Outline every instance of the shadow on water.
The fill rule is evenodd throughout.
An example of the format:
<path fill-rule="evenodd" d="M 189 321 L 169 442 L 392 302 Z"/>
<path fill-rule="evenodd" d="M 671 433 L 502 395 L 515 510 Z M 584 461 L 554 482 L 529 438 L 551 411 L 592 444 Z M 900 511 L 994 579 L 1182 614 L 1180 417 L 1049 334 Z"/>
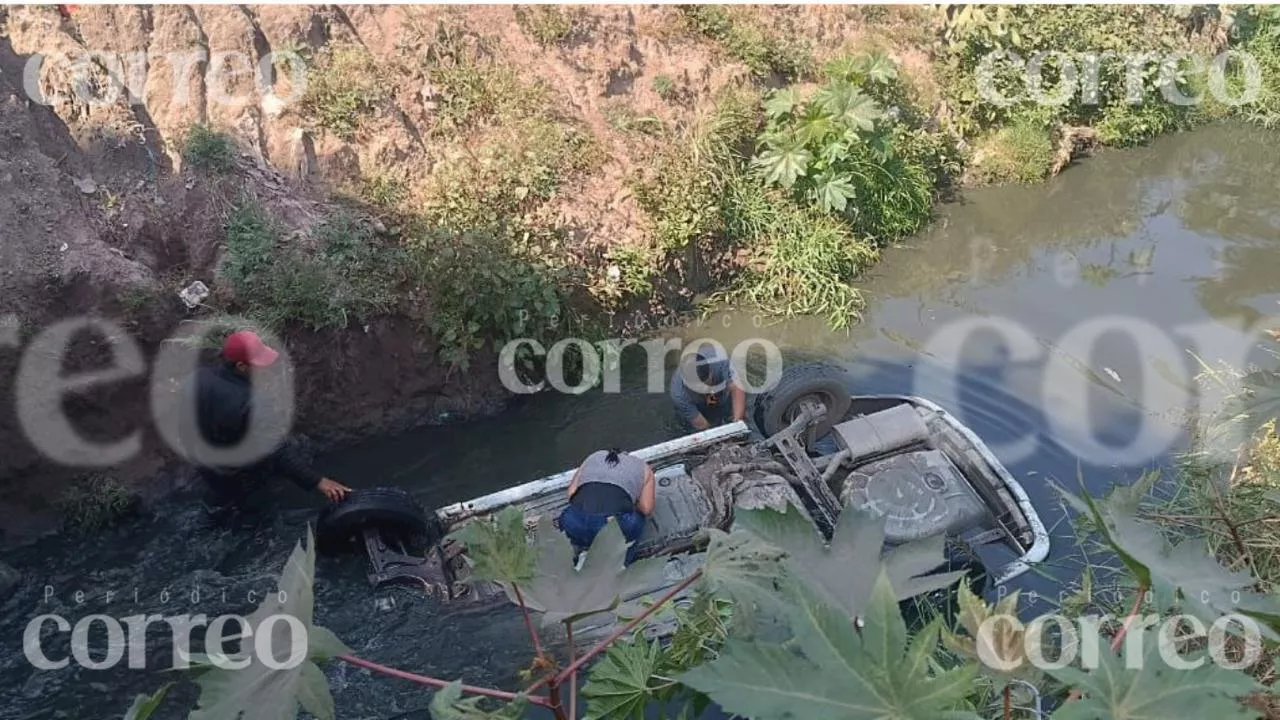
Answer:
<path fill-rule="evenodd" d="M 907 247 L 890 249 L 863 286 L 868 302 L 863 321 L 848 333 L 831 332 L 820 320 L 798 319 L 774 325 L 746 313 L 726 311 L 672 333 L 679 338 L 713 337 L 729 347 L 755 337 L 781 346 L 789 359 L 819 359 L 845 367 L 853 392 L 920 394 L 944 406 L 985 440 L 1022 484 L 1054 536 L 1050 560 L 1015 584 L 1045 599 L 1030 611 L 1048 610 L 1091 560 L 1079 551 L 1051 479 L 1075 490 L 1078 476 L 1095 495 L 1168 463 L 1186 446 L 1185 419 L 1201 411 L 1194 390 L 1195 358 L 1241 361 L 1263 357 L 1244 329 L 1274 314 L 1280 297 L 1280 213 L 1273 188 L 1280 173 L 1280 148 L 1273 135 L 1234 126 L 1163 138 L 1144 149 L 1101 155 L 1043 186 L 999 188 L 970 193 L 965 203 L 943 208 L 933 229 Z M 23 629 L 45 611 L 77 620 L 98 611 L 112 616 L 247 613 L 254 605 L 247 593 L 273 589 L 275 576 L 317 506 L 285 486 L 271 498 L 282 508 L 256 529 L 235 531 L 207 526 L 199 509 L 177 500 L 152 518 L 90 538 L 52 537 L 10 553 L 4 558 L 27 576 L 23 587 L 0 607 L 0 718 L 81 718 L 89 707 L 120 715 L 134 693 L 153 690 L 172 676 L 161 671 L 172 648 L 159 625 L 148 636 L 149 669 L 34 671 L 21 652 Z M 642 350 L 625 356 L 619 392 L 529 396 L 498 418 L 371 440 L 323 458 L 322 469 L 354 486 L 395 485 L 408 488 L 428 507 L 462 500 L 566 469 L 601 447 L 638 448 L 676 435 L 662 372 L 651 387 Z M 511 608 L 480 614 L 461 613 L 409 589 L 370 590 L 360 560 L 320 560 L 316 617 L 364 657 L 414 671 L 509 687 L 531 654 L 518 615 Z M 426 718 L 427 695 L 416 687 L 334 663 L 327 671 L 341 718 Z M 183 682 L 160 718 L 183 718 L 196 690 Z M 65 658 L 68 636 L 46 626 L 50 657 Z M 1090 335 L 1080 327 L 1106 321 L 1113 325 Z"/>

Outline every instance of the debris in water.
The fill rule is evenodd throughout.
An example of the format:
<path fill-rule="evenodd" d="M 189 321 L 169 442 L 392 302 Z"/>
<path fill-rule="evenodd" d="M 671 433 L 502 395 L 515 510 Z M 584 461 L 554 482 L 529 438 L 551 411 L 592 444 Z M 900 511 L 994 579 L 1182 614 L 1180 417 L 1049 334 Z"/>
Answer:
<path fill-rule="evenodd" d="M 391 610 L 395 607 L 395 597 L 387 597 L 374 599 L 376 610 L 384 612 Z"/>
<path fill-rule="evenodd" d="M 1104 367 L 1103 370 L 1114 380 L 1118 383 L 1122 382 L 1121 378 L 1118 373 L 1109 367 Z"/>

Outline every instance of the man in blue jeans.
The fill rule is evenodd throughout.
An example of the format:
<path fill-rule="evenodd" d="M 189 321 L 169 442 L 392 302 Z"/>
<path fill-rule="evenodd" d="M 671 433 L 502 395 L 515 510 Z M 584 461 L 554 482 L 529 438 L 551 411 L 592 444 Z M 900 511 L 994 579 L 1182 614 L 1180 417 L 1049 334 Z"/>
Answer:
<path fill-rule="evenodd" d="M 598 451 L 587 457 L 575 473 L 568 490 L 569 504 L 561 514 L 559 520 L 560 527 L 578 551 L 586 550 L 611 518 L 616 520 L 624 537 L 629 543 L 626 561 L 629 565 L 634 559 L 637 542 L 645 528 L 647 517 L 653 513 L 656 502 L 656 481 L 654 473 L 648 464 L 634 456 L 616 449 Z"/>

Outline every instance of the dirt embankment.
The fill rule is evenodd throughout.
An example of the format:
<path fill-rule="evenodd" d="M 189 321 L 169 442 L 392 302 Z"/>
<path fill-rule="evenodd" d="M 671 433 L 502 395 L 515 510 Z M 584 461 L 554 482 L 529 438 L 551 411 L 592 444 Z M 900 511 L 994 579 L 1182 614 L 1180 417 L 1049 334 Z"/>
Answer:
<path fill-rule="evenodd" d="M 439 104 L 429 78 L 412 60 L 425 52 L 443 22 L 493 39 L 504 63 L 551 89 L 550 100 L 603 151 L 593 169 L 571 176 L 548 204 L 557 225 L 571 231 L 572 252 L 591 273 L 608 274 L 604 251 L 619 244 L 648 242 L 652 232 L 631 190 L 659 152 L 661 139 L 641 129 L 650 122 L 684 127 L 706 112 L 716 91 L 751 74 L 748 68 L 682 25 L 675 7 L 606 6 L 573 9 L 551 43 L 513 7 L 165 6 L 17 6 L 0 11 L 0 319 L 0 379 L 8 399 L 0 410 L 0 527 L 13 534 L 45 523 L 54 499 L 84 470 L 50 463 L 17 420 L 14 389 L 24 349 L 39 332 L 66 318 L 93 316 L 114 320 L 139 343 L 148 364 L 164 341 L 207 310 L 186 308 L 177 293 L 196 280 L 206 283 L 221 298 L 216 270 L 225 253 L 225 223 L 234 203 L 252 197 L 286 232 L 303 234 L 333 210 L 330 198 L 381 173 L 424 176 L 439 159 L 433 129 Z M 394 315 L 339 331 L 288 330 L 284 335 L 296 368 L 300 430 L 346 438 L 495 410 L 505 401 L 491 353 L 480 353 L 467 372 L 452 372 L 437 359 L 438 341 L 417 322 Z M 358 47 L 389 69 L 384 102 L 346 138 L 317 128 L 303 113 L 286 66 L 271 61 L 273 53 L 294 52 L 309 60 L 337 46 Z M 142 429 L 142 450 L 108 470 L 121 480 L 159 491 L 171 485 L 173 461 L 154 429 L 146 373 L 66 397 L 63 405 L 86 440 L 114 440 Z M 865 36 L 865 18 L 854 9 L 814 7 L 778 10 L 776 20 L 809 38 L 818 60 L 848 49 Z M 205 125 L 234 137 L 240 154 L 232 174 L 218 177 L 183 165 L 182 140 L 193 125 Z M 76 373 L 108 364 L 113 342 L 91 333 L 79 336 L 63 370 Z M 616 326 L 644 326 L 644 303 L 630 316 L 612 318 Z M 702 288 L 685 283 L 669 288 L 674 299 L 688 298 Z M 925 65 L 924 52 L 898 56 L 909 67 Z"/>

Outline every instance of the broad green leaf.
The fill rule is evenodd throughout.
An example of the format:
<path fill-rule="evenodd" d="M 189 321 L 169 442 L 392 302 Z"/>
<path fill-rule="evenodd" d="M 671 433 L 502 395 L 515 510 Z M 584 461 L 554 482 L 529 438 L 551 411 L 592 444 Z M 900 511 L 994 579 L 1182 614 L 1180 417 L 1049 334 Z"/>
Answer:
<path fill-rule="evenodd" d="M 788 146 L 770 147 L 755 158 L 754 163 L 762 169 L 766 183 L 779 185 L 785 188 L 789 188 L 793 186 L 798 178 L 804 175 L 809 163 L 812 159 L 812 155 L 797 142 Z"/>
<path fill-rule="evenodd" d="M 1247 374 L 1240 381 L 1241 391 L 1229 399 L 1221 411 L 1222 417 L 1243 424 L 1244 432 L 1251 435 L 1273 419 L 1280 418 L 1280 373 L 1267 370 L 1258 370 Z"/>
<path fill-rule="evenodd" d="M 854 198 L 856 191 L 850 176 L 842 175 L 829 178 L 820 184 L 817 189 L 820 207 L 827 212 L 843 212 L 849 200 Z"/>
<path fill-rule="evenodd" d="M 1040 645 L 1039 624 L 1029 628 L 1021 622 L 1017 615 L 1019 592 L 1015 591 L 1001 599 L 993 606 L 989 606 L 964 583 L 960 583 L 958 591 L 959 623 L 965 636 L 942 628 L 941 637 L 944 645 L 953 652 L 978 661 L 980 672 L 1005 681 L 1012 677 L 1038 684 L 1041 675 L 1027 656 L 1027 648 Z"/>
<path fill-rule="evenodd" d="M 173 683 L 166 683 L 150 696 L 142 694 L 137 695 L 124 716 L 124 720 L 148 720 L 163 701 Z"/>
<path fill-rule="evenodd" d="M 662 650 L 657 642 L 634 641 L 627 643 L 617 643 L 609 648 L 602 659 L 591 669 L 588 681 L 581 689 L 582 697 L 589 701 L 586 720 L 643 720 L 646 705 L 654 698 L 649 686 L 650 678 L 657 672 Z"/>
<path fill-rule="evenodd" d="M 759 720 L 795 720 L 815 718 L 830 720 L 881 720 L 885 718 L 909 720 L 967 716 L 955 710 L 970 692 L 977 671 L 970 666 L 934 675 L 922 658 L 934 638 L 917 638 L 923 647 L 908 646 L 904 624 L 885 572 L 876 575 L 866 626 L 860 635 L 843 612 L 824 605 L 808 588 L 797 586 L 790 606 L 796 631 L 795 647 L 730 639 L 716 660 L 685 673 L 678 680 L 708 695 L 727 712 Z"/>
<path fill-rule="evenodd" d="M 883 116 L 883 110 L 875 100 L 859 92 L 851 96 L 840 115 L 845 124 L 860 131 L 871 131 L 874 126 L 874 122 Z"/>
<path fill-rule="evenodd" d="M 543 515 L 539 520 L 536 541 L 537 565 L 535 578 L 519 586 L 526 606 L 543 614 L 544 625 L 560 622 L 571 622 L 587 616 L 615 610 L 621 600 L 661 584 L 666 558 L 658 557 L 641 559 L 628 566 L 624 566 L 628 544 L 616 521 L 612 520 L 598 533 L 592 545 L 587 551 L 581 570 L 575 568 L 573 548 L 567 538 L 554 525 L 549 517 Z M 504 584 L 511 602 L 517 602 L 513 587 Z"/>
<path fill-rule="evenodd" d="M 1115 494 L 1100 503 L 1086 493 L 1082 500 L 1060 490 L 1072 505 L 1085 510 L 1092 518 L 1105 542 L 1120 558 L 1142 587 L 1161 590 L 1172 589 L 1180 592 L 1186 611 L 1211 623 L 1223 616 L 1239 612 L 1262 622 L 1261 630 L 1272 639 L 1280 639 L 1280 624 L 1274 621 L 1280 614 L 1280 603 L 1251 589 L 1258 581 L 1250 572 L 1229 570 L 1214 558 L 1204 538 L 1189 538 L 1176 545 L 1171 544 L 1158 527 L 1137 519 L 1131 512 L 1136 508 L 1138 493 L 1132 490 Z"/>
<path fill-rule="evenodd" d="M 726 533 L 714 527 L 707 530 L 710 539 L 703 567 L 704 578 L 707 584 L 716 591 L 736 601 L 751 603 L 766 597 L 771 598 L 776 597 L 777 583 L 782 567 L 780 562 L 784 554 L 782 550 L 764 541 L 756 534 L 740 531 Z"/>
<path fill-rule="evenodd" d="M 857 56 L 843 55 L 828 62 L 824 68 L 825 75 L 830 79 L 838 79 L 852 81 L 861 70 L 862 65 L 858 60 Z"/>
<path fill-rule="evenodd" d="M 256 653 L 245 648 L 231 660 L 249 663 L 242 669 L 230 670 L 213 666 L 195 680 L 200 687 L 199 708 L 190 714 L 189 720 L 239 720 L 241 716 L 255 720 L 295 720 L 299 703 L 311 714 L 323 720 L 333 720 L 333 702 L 325 677 L 314 662 L 350 652 L 331 632 L 313 625 L 315 547 L 312 533 L 309 527 L 306 548 L 299 542 L 295 547 L 282 572 L 277 592 L 269 595 L 246 621 L 255 634 L 250 643 L 255 650 L 261 643 L 261 628 L 270 627 L 269 653 L 284 669 L 274 669 L 263 664 Z M 287 661 L 293 656 L 294 639 L 290 623 L 274 620 L 268 626 L 266 620 L 279 616 L 292 616 L 305 628 L 306 653 L 303 660 L 292 667 Z"/>
<path fill-rule="evenodd" d="M 772 118 L 782 117 L 792 112 L 801 102 L 798 91 L 792 87 L 773 91 L 764 102 L 764 107 L 767 115 Z"/>
<path fill-rule="evenodd" d="M 880 84 L 888 83 L 897 77 L 897 68 L 894 62 L 883 52 L 875 52 L 869 56 L 863 68 L 863 72 L 868 80 Z"/>
<path fill-rule="evenodd" d="M 1141 641 L 1139 658 L 1126 658 L 1109 650 L 1109 639 L 1099 636 L 1090 643 L 1081 643 L 1099 648 L 1097 667 L 1084 670 L 1074 667 L 1045 670 L 1052 678 L 1083 693 L 1080 699 L 1067 701 L 1051 715 L 1054 720 L 1094 720 L 1098 718 L 1114 718 L 1118 720 L 1166 720 L 1170 718 L 1211 718 L 1215 720 L 1255 720 L 1260 714 L 1245 708 L 1239 700 L 1262 687 L 1246 673 L 1221 667 L 1206 656 L 1205 651 L 1183 655 L 1188 662 L 1204 661 L 1196 669 L 1173 669 L 1161 655 L 1161 630 L 1149 627 L 1131 641 Z M 1131 644 L 1127 639 L 1122 648 L 1126 653 Z M 1173 652 L 1173 647 L 1166 647 L 1165 653 Z"/>
<path fill-rule="evenodd" d="M 882 559 L 885 520 L 849 505 L 841 514 L 829 546 L 824 543 L 816 528 L 793 507 L 784 512 L 769 510 L 738 510 L 736 520 L 746 529 L 786 554 L 783 565 L 791 575 L 813 589 L 821 601 L 843 612 L 846 618 L 859 617 L 866 608 L 882 563 L 886 566 L 890 583 L 898 601 L 950 586 L 963 576 L 963 572 L 922 575 L 945 563 L 942 536 L 903 544 Z"/>
<path fill-rule="evenodd" d="M 523 697 L 519 697 L 496 710 L 486 710 L 479 707 L 479 703 L 486 699 L 480 697 L 462 698 L 462 682 L 458 680 L 436 692 L 432 698 L 429 709 L 431 717 L 435 720 L 520 720 L 529 704 Z"/>
<path fill-rule="evenodd" d="M 528 540 L 523 511 L 513 507 L 507 507 L 494 517 L 475 520 L 466 524 L 450 535 L 466 548 L 466 557 L 472 568 L 474 577 L 478 580 L 522 584 L 533 578 L 536 554 Z"/>

